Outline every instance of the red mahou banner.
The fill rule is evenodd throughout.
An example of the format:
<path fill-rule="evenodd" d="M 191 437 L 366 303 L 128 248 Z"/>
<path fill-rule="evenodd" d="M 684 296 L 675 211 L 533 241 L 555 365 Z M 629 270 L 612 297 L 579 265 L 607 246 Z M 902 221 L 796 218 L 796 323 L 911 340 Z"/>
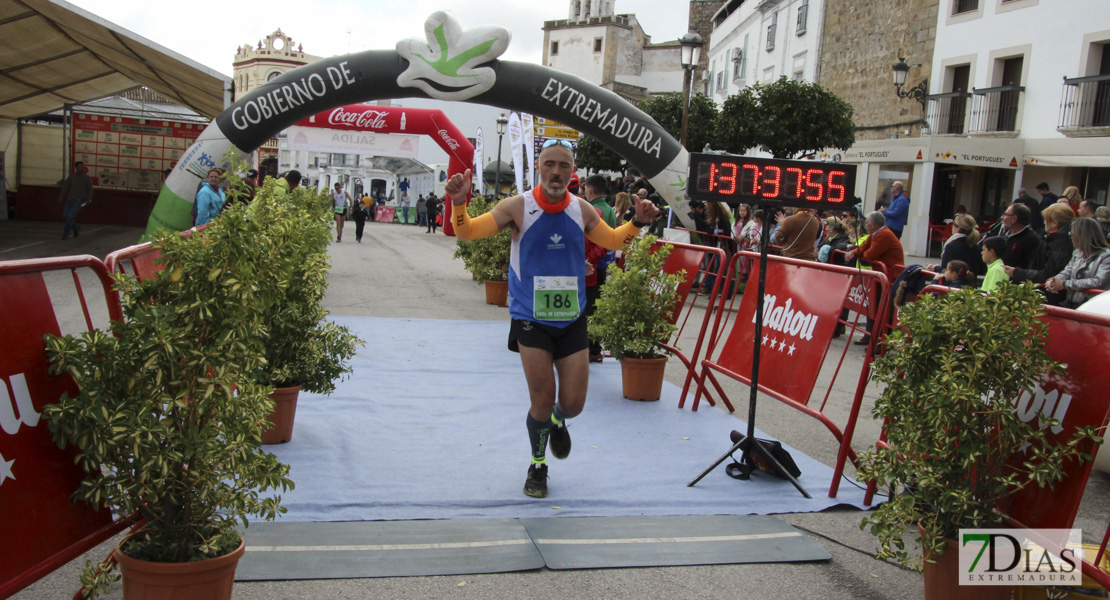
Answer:
<path fill-rule="evenodd" d="M 761 338 L 760 387 L 772 390 L 801 404 L 807 404 L 831 340 L 852 279 L 848 274 L 805 268 L 801 266 L 771 261 L 767 266 L 763 329 Z M 756 305 L 756 286 L 750 282 L 742 300 L 737 317 L 737 326 L 733 327 L 726 342 L 728 349 L 722 353 L 717 364 L 749 380 L 751 376 Z"/>

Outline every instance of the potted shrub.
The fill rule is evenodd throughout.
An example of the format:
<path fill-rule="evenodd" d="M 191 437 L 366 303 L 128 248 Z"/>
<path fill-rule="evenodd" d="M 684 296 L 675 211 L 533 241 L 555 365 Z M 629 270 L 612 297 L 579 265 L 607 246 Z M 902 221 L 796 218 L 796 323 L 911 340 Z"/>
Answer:
<path fill-rule="evenodd" d="M 671 247 L 664 243 L 653 251 L 652 247 L 657 238 L 646 236 L 632 242 L 625 251 L 623 270 L 610 266 L 596 302 L 596 311 L 588 320 L 589 337 L 601 344 L 620 360 L 621 366 L 624 397 L 635 400 L 659 400 L 668 351 L 661 345 L 669 340 L 676 328 L 671 319 L 678 286 L 685 274 L 665 274 L 663 269 L 666 258 L 670 253 Z"/>
<path fill-rule="evenodd" d="M 327 320 L 328 313 L 321 304 L 327 288 L 327 274 L 330 267 L 327 251 L 330 243 L 332 215 L 328 198 L 311 189 L 299 188 L 287 195 L 275 195 L 273 180 L 268 180 L 257 193 L 251 209 L 266 217 L 250 224 L 258 229 L 247 234 L 265 256 L 264 270 L 273 295 L 261 317 L 268 326 L 263 337 L 263 366 L 256 371 L 256 382 L 274 387 L 275 410 L 270 419 L 274 425 L 264 433 L 263 444 L 284 443 L 291 439 L 298 396 L 301 390 L 318 394 L 331 394 L 339 377 L 350 372 L 349 363 L 361 341 L 346 328 Z"/>
<path fill-rule="evenodd" d="M 485 283 L 487 304 L 507 305 L 508 293 L 507 282 L 511 248 L 511 231 L 507 227 L 496 235 L 476 240 L 458 240 L 454 258 L 462 259 L 465 267 L 479 283 Z M 467 207 L 468 214 L 473 218 L 490 211 L 497 202 L 487 200 L 481 196 L 474 196 Z"/>
<path fill-rule="evenodd" d="M 1080 430 L 1069 444 L 1052 444 L 1035 419 L 1025 424 L 1013 409 L 1018 399 L 1042 379 L 1060 375 L 1060 366 L 1051 360 L 1045 348 L 1046 325 L 1040 320 L 1042 297 L 1029 285 L 1003 285 L 989 295 L 969 288 L 939 296 L 925 295 L 901 311 L 901 327 L 887 335 L 887 351 L 875 364 L 875 378 L 887 386 L 874 406 L 874 416 L 885 420 L 888 448 L 872 449 L 861 455 L 859 476 L 891 490 L 891 497 L 860 524 L 878 538 L 880 559 L 892 558 L 907 566 L 925 567 L 926 598 L 981 597 L 991 588 L 958 586 L 955 539 L 960 528 L 986 528 L 1002 526 L 1009 497 L 1027 486 L 1051 486 L 1064 477 L 1073 461 L 1089 460 L 1077 444 L 1085 439 L 1100 443 L 1093 429 Z M 915 526 L 925 562 L 906 551 L 904 537 Z M 1059 423 L 1041 415 L 1045 428 Z M 1009 588 L 1000 589 L 1001 597 L 1009 598 Z M 951 584 L 951 589 L 939 590 L 941 584 Z"/>
<path fill-rule="evenodd" d="M 52 373 L 71 375 L 79 390 L 75 397 L 65 396 L 42 412 L 58 445 L 76 447 L 76 459 L 89 475 L 74 494 L 77 499 L 138 519 L 137 528 L 118 547 L 126 598 L 146 598 L 148 583 L 158 587 L 177 582 L 165 571 L 182 567 L 187 573 L 212 567 L 226 575 L 221 582 L 174 597 L 229 598 L 235 565 L 244 548 L 235 526 L 254 514 L 270 521 L 283 511 L 279 496 L 267 491 L 292 489 L 288 467 L 260 448 L 261 433 L 272 406 L 269 387 L 254 381 L 250 376 L 264 361 L 259 331 L 265 331 L 268 304 L 261 246 L 244 243 L 248 224 L 241 209 L 234 209 L 210 225 L 203 234 L 184 238 L 177 233 L 162 235 L 154 242 L 161 252 L 164 269 L 151 279 L 140 281 L 125 275 L 117 275 L 124 320 L 112 323 L 110 332 L 95 330 L 76 336 L 46 337 Z M 118 578 L 111 562 L 87 564 L 81 580 L 95 596 Z M 155 570 L 152 578 L 135 574 Z"/>

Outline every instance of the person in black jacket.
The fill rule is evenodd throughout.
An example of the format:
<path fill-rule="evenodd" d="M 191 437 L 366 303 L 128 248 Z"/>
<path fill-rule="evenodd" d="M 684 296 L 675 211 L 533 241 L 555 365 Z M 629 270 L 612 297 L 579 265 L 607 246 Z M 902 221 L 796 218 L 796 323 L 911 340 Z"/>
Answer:
<path fill-rule="evenodd" d="M 361 243 L 364 232 L 365 224 L 369 214 L 369 209 L 364 203 L 362 199 L 352 198 L 353 203 L 351 209 L 351 217 L 356 226 L 355 233 L 357 243 Z"/>
<path fill-rule="evenodd" d="M 1031 216 L 1030 225 L 1033 230 L 1040 235 L 1045 232 L 1045 227 L 1042 215 L 1042 209 L 1038 201 L 1028 195 L 1026 188 L 1019 189 L 1019 196 L 1013 203 L 1025 205 L 1030 211 Z"/>
<path fill-rule="evenodd" d="M 729 220 L 727 207 L 719 202 L 711 202 L 703 205 L 705 210 L 700 215 L 702 220 L 698 224 L 699 231 L 703 234 L 703 245 L 721 248 L 725 253 L 725 263 L 727 264 L 735 250 L 735 244 L 731 238 L 731 224 Z M 714 273 L 722 266 L 718 264 L 718 257 L 714 256 L 708 265 L 708 272 L 704 278 L 702 284 L 701 293 L 708 294 L 712 291 L 716 277 Z M 728 294 L 731 296 L 731 289 Z"/>
<path fill-rule="evenodd" d="M 1049 206 L 1057 202 L 1059 197 L 1050 191 L 1050 188 L 1047 182 L 1041 182 L 1035 187 L 1036 191 L 1041 195 L 1040 207 L 1042 211 Z"/>
<path fill-rule="evenodd" d="M 435 233 L 437 226 L 436 217 L 439 213 L 439 201 L 434 192 L 429 194 L 428 198 L 426 199 L 427 227 L 426 233 Z"/>
<path fill-rule="evenodd" d="M 1002 258 L 1004 265 L 1019 268 L 1028 268 L 1036 250 L 1042 243 L 1038 235 L 1029 227 L 1031 217 L 1029 209 L 1021 204 L 1013 204 L 1003 213 L 1003 221 L 1007 228 L 1006 250 Z"/>
<path fill-rule="evenodd" d="M 939 273 L 945 269 L 951 261 L 956 260 L 961 261 L 968 265 L 971 272 L 978 276 L 986 275 L 986 266 L 983 262 L 978 244 L 980 237 L 975 219 L 967 213 L 958 213 L 954 219 L 952 236 L 944 243 L 940 265 L 931 265 L 929 270 Z"/>
<path fill-rule="evenodd" d="M 1042 285 L 1050 278 L 1064 269 L 1071 258 L 1073 247 L 1070 237 L 1070 227 L 1075 214 L 1066 204 L 1055 204 L 1046 208 L 1043 213 L 1046 229 L 1046 233 L 1042 242 L 1034 254 L 1029 268 L 1016 268 L 1009 266 L 1003 267 L 1013 283 L 1029 281 Z M 1052 292 L 1045 290 L 1046 303 L 1053 305 L 1061 305 L 1066 298 L 1066 292 Z"/>

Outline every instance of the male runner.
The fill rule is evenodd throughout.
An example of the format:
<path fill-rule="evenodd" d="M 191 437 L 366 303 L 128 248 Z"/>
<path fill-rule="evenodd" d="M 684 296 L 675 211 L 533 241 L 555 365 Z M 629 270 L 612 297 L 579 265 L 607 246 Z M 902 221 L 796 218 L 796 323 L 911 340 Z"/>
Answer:
<path fill-rule="evenodd" d="M 537 161 L 540 184 L 528 192 L 502 200 L 489 212 L 471 220 L 464 207 L 467 192 L 471 189 L 471 171 L 453 175 L 444 189 L 453 206 L 452 217 L 457 238 L 467 240 L 490 236 L 509 226 L 513 236 L 509 279 L 511 323 L 508 348 L 519 353 L 530 394 L 530 407 L 526 421 L 532 456 L 523 493 L 540 499 L 547 496 L 546 447 L 550 436 L 552 454 L 560 460 L 570 454 L 571 442 L 565 421 L 581 413 L 586 398 L 589 368 L 586 320 L 580 311 L 585 305 L 585 237 L 606 248 L 618 250 L 634 239 L 640 228 L 651 222 L 660 210 L 650 201 L 643 198 L 635 203 L 636 218 L 615 230 L 609 227 L 588 202 L 567 192 L 567 185 L 576 168 L 571 145 L 562 140 L 548 140 L 542 147 Z"/>

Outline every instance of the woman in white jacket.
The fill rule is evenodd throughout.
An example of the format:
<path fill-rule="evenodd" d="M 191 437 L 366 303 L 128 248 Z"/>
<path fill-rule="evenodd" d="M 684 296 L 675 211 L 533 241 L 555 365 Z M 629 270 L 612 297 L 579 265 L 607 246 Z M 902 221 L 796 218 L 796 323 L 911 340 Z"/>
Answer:
<path fill-rule="evenodd" d="M 1074 248 L 1071 259 L 1063 270 L 1046 282 L 1046 288 L 1054 292 L 1067 290 L 1067 299 L 1063 306 L 1076 308 L 1091 298 L 1092 294 L 1082 293 L 1086 289 L 1110 289 L 1110 247 L 1097 221 L 1089 218 L 1081 218 L 1073 221 L 1071 227 L 1072 244 Z"/>

